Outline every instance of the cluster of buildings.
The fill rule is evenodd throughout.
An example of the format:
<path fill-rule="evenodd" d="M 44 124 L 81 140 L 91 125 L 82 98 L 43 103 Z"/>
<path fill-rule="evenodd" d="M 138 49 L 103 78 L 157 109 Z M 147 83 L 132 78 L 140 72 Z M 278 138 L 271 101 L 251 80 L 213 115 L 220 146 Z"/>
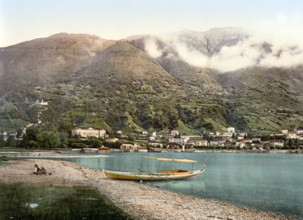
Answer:
<path fill-rule="evenodd" d="M 114 143 L 119 141 L 123 141 L 124 140 L 115 137 L 111 138 L 110 139 L 106 133 L 106 130 L 102 129 L 97 129 L 89 128 L 85 129 L 81 128 L 74 128 L 71 132 L 72 136 L 77 136 L 83 139 L 87 139 L 92 137 L 96 138 L 100 138 L 104 139 L 108 142 L 110 143 Z M 134 144 L 122 143 L 119 149 L 125 152 L 147 152 L 148 150 L 145 144 L 141 144 L 133 143 Z M 122 134 L 124 133 L 120 130 L 119 130 L 115 132 L 122 138 L 126 137 L 128 136 Z M 124 141 L 127 142 L 125 139 Z M 144 134 L 147 135 L 147 134 L 148 133 Z"/>
<path fill-rule="evenodd" d="M 270 138 L 273 140 L 267 141 L 263 141 L 258 137 L 251 138 L 247 138 L 247 133 L 243 132 L 237 134 L 234 127 L 228 127 L 225 132 L 213 132 L 209 133 L 209 140 L 201 139 L 201 136 L 187 135 L 180 135 L 178 130 L 172 130 L 168 138 L 168 143 L 150 142 L 150 145 L 157 146 L 161 146 L 165 145 L 174 147 L 179 146 L 202 146 L 200 147 L 207 146 L 228 147 L 249 148 L 253 147 L 266 148 L 271 147 L 282 148 L 287 144 L 284 139 L 295 139 L 299 141 L 303 139 L 303 129 L 296 129 L 290 132 L 284 128 L 281 133 L 275 134 L 271 134 L 272 137 L 277 137 L 282 136 L 286 138 Z"/>
<path fill-rule="evenodd" d="M 145 137 L 145 141 L 146 140 L 150 141 L 148 143 L 150 146 L 159 147 L 167 146 L 169 148 L 174 148 L 200 146 L 203 148 L 203 146 L 234 147 L 241 148 L 250 148 L 252 147 L 267 148 L 271 146 L 281 148 L 285 146 L 286 142 L 282 138 L 278 139 L 274 139 L 269 141 L 263 141 L 258 137 L 251 138 L 247 138 L 247 133 L 243 132 L 237 134 L 234 127 L 228 127 L 225 132 L 213 132 L 209 133 L 209 140 L 204 139 L 197 135 L 180 135 L 180 132 L 177 130 L 172 130 L 168 136 L 168 141 L 159 141 L 162 139 L 162 135 L 157 135 L 157 132 L 152 132 L 149 136 L 147 131 L 140 131 L 140 136 Z M 114 137 L 110 138 L 106 135 L 106 131 L 102 129 L 96 129 L 90 128 L 86 129 L 76 128 L 72 130 L 72 136 L 78 135 L 81 138 L 85 139 L 91 137 L 101 138 L 113 143 L 118 141 L 123 142 L 123 137 L 128 137 L 120 130 L 116 131 L 120 138 Z M 295 130 L 290 132 L 284 129 L 278 134 L 273 134 L 270 136 L 283 136 L 287 139 L 292 139 L 303 140 L 303 130 Z M 147 147 L 143 144 L 121 144 L 120 149 L 124 151 L 135 152 L 147 152 Z"/>
<path fill-rule="evenodd" d="M 201 139 L 201 136 L 195 135 L 180 135 L 179 131 L 175 130 L 172 130 L 168 138 L 168 145 L 176 144 L 180 146 L 185 146 L 183 145 L 192 146 L 210 146 L 208 145 L 215 146 L 222 146 L 226 144 L 225 142 L 227 141 L 231 141 L 234 136 L 236 135 L 235 130 L 236 129 L 232 127 L 228 127 L 226 132 L 223 133 L 219 132 L 213 132 L 209 133 L 209 136 L 214 140 L 209 141 L 204 139 Z"/>
<path fill-rule="evenodd" d="M 287 139 L 294 139 L 303 140 L 303 129 L 293 129 L 295 130 L 290 132 L 286 129 L 283 129 L 280 134 L 275 134 L 275 136 L 286 136 Z"/>
<path fill-rule="evenodd" d="M 106 130 L 102 129 L 96 129 L 90 128 L 86 129 L 82 128 L 74 128 L 73 130 L 72 128 L 71 134 L 74 138 L 74 136 L 78 136 L 83 139 L 86 139 L 92 137 L 96 138 L 100 138 L 105 139 L 106 137 Z"/>
<path fill-rule="evenodd" d="M 16 140 L 20 139 L 17 137 L 17 132 L 11 132 L 1 131 L 0 129 L 0 136 L 3 136 L 4 141 L 8 141 L 6 140 L 11 136 L 13 136 Z"/>
<path fill-rule="evenodd" d="M 281 133 L 270 135 L 276 137 L 283 136 L 283 138 L 270 138 L 273 140 L 267 141 L 261 141 L 261 139 L 257 137 L 251 138 L 247 138 L 247 133 L 243 132 L 238 133 L 234 127 L 228 127 L 225 132 L 211 132 L 207 134 L 207 139 L 204 135 L 204 139 L 198 135 L 181 135 L 178 130 L 171 130 L 169 134 L 165 135 L 160 135 L 156 132 L 140 131 L 136 132 L 139 134 L 138 139 L 148 143 L 149 146 L 161 147 L 166 146 L 169 148 L 175 148 L 197 146 L 203 147 L 212 146 L 226 147 L 230 146 L 242 148 L 253 147 L 257 146 L 261 148 L 273 146 L 276 147 L 285 147 L 285 140 L 290 139 L 303 140 L 303 129 L 296 129 L 293 131 L 289 131 L 285 129 L 281 130 Z M 80 128 L 75 128 L 70 132 L 73 137 L 77 136 L 82 139 L 87 139 L 91 137 L 102 139 L 112 143 L 119 141 L 123 143 L 127 142 L 128 136 L 121 130 L 116 130 L 116 137 L 108 137 L 106 130 L 102 129 L 86 128 L 88 129 Z M 137 152 L 147 152 L 147 147 L 143 144 L 135 144 L 122 144 L 120 149 L 124 151 Z M 26 132 L 27 127 L 37 125 L 32 123 L 22 128 L 21 136 L 17 137 L 17 132 L 10 132 L 0 131 L 0 135 L 3 135 L 5 142 L 10 136 L 14 136 L 18 140 L 22 140 L 22 137 Z M 37 100 L 34 104 L 40 107 L 38 113 L 38 124 L 41 123 L 42 110 L 43 112 L 48 106 L 48 102 L 40 101 Z"/>

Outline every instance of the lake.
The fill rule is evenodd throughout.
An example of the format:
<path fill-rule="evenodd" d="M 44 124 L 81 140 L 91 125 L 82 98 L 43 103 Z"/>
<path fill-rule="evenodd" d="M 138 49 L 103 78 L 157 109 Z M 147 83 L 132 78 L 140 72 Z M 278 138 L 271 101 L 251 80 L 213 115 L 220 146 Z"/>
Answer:
<path fill-rule="evenodd" d="M 303 155 L 297 154 L 264 154 L 242 153 L 112 153 L 106 155 L 111 157 L 95 158 L 72 158 L 67 160 L 73 161 L 87 167 L 94 168 L 121 171 L 132 171 L 136 172 L 140 169 L 152 172 L 156 172 L 163 169 L 201 169 L 205 161 L 207 166 L 205 172 L 192 179 L 178 181 L 162 182 L 142 182 L 144 184 L 198 197 L 217 200 L 264 211 L 288 215 L 303 219 Z M 159 157 L 189 159 L 195 160 L 198 162 L 193 164 L 159 161 L 146 158 L 147 157 Z"/>

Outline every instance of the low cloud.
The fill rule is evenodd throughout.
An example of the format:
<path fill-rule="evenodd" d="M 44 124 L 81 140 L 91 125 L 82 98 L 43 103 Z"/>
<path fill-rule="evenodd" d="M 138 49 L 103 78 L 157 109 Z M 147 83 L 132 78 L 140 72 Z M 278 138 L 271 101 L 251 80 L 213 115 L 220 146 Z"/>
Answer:
<path fill-rule="evenodd" d="M 267 55 L 260 61 L 260 65 L 262 66 L 269 67 L 293 67 L 301 65 L 303 65 L 303 53 L 301 52 L 297 53 L 292 51 L 287 50 L 283 50 L 278 56 L 274 56 L 271 54 Z"/>
<path fill-rule="evenodd" d="M 186 44 L 182 43 L 175 43 L 174 42 L 173 47 L 181 59 L 188 63 L 188 64 L 199 67 L 209 67 L 210 63 L 210 60 L 208 56 L 194 49 L 190 49 Z"/>
<path fill-rule="evenodd" d="M 146 42 L 145 49 L 151 57 L 156 58 L 166 54 L 167 50 L 174 51 L 175 57 L 181 59 L 191 65 L 198 67 L 215 69 L 221 72 L 227 72 L 254 66 L 269 67 L 283 67 L 288 68 L 303 65 L 303 21 L 296 19 L 289 21 L 282 16 L 278 21 L 273 23 L 264 21 L 261 23 L 256 23 L 247 31 L 248 35 L 237 42 L 233 44 L 220 45 L 222 41 L 215 39 L 212 43 L 216 44 L 221 47 L 218 53 L 207 53 L 201 50 L 201 45 L 206 46 L 208 42 L 203 38 L 203 34 L 201 33 L 201 39 L 196 41 L 198 35 L 193 36 L 194 42 L 188 42 L 179 36 L 182 32 L 172 35 L 158 38 L 158 40 L 164 43 L 165 47 L 159 48 L 157 40 L 153 39 Z M 220 40 L 226 40 L 224 37 Z"/>
<path fill-rule="evenodd" d="M 144 43 L 145 47 L 146 48 L 144 48 L 146 52 L 147 52 L 149 56 L 153 58 L 157 58 L 161 56 L 162 56 L 162 52 L 157 43 L 155 38 L 151 37 L 153 38 L 147 38 Z"/>
<path fill-rule="evenodd" d="M 229 47 L 227 46 L 223 46 L 220 51 L 220 52 L 216 54 L 210 58 L 211 62 L 211 67 L 221 72 L 235 71 L 236 70 L 246 68 L 252 66 L 258 65 L 258 61 L 261 55 L 261 52 L 259 48 L 250 46 L 250 44 L 248 40 L 247 41 L 241 42 L 234 46 Z"/>

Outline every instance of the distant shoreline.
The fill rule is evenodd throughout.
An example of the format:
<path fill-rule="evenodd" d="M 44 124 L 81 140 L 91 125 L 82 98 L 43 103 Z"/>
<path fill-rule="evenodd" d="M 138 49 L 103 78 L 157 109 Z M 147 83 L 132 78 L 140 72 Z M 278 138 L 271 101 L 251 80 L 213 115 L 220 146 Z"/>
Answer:
<path fill-rule="evenodd" d="M 134 217 L 140 219 L 247 219 L 251 220 L 264 219 L 294 219 L 290 217 L 249 209 L 244 207 L 240 207 L 221 202 L 193 197 L 172 192 L 148 186 L 135 182 L 121 181 L 117 181 L 105 178 L 102 170 L 88 168 L 72 162 L 48 160 L 32 159 L 27 160 L 13 161 L 0 166 L 0 182 L 7 183 L 23 183 L 35 185 L 54 186 L 91 186 L 95 187 L 112 201 L 120 208 Z M 33 167 L 35 163 L 45 167 L 48 172 L 52 172 L 52 175 L 33 175 Z"/>
<path fill-rule="evenodd" d="M 69 149 L 59 152 L 56 150 L 51 150 L 31 151 L 33 150 L 25 151 L 12 151 L 16 149 L 12 149 L 0 148 L 0 156 L 12 157 L 21 158 L 60 158 L 87 158 L 110 157 L 105 153 L 79 153 L 76 155 L 65 155 L 65 153 L 75 153 Z M 254 153 L 261 154 L 302 154 L 303 152 L 302 150 L 236 150 L 214 149 L 210 149 L 190 151 L 180 152 L 181 151 L 167 150 L 166 149 L 162 151 L 152 152 L 148 153 L 160 153 L 158 154 L 165 153 L 236 153 L 243 154 L 247 153 L 248 154 Z M 129 153 L 129 152 L 115 151 L 110 152 L 113 153 Z M 141 152 L 130 152 L 136 154 Z M 11 150 L 9 151 L 2 151 L 4 150 Z"/>

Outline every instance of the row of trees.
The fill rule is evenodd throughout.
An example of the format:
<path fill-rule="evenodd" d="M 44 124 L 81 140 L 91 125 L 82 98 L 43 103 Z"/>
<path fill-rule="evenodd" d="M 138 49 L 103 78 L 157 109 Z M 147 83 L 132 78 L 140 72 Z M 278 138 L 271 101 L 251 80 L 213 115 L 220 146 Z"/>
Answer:
<path fill-rule="evenodd" d="M 58 132 L 56 127 L 54 125 L 50 124 L 44 124 L 46 125 L 42 125 L 28 128 L 22 139 L 17 146 L 18 147 L 33 148 L 56 148 L 65 146 L 67 142 L 68 138 L 68 134 L 63 132 Z"/>
<path fill-rule="evenodd" d="M 108 142 L 95 138 L 90 138 L 87 140 L 82 140 L 78 137 L 70 138 L 68 133 L 63 132 L 59 132 L 55 126 L 51 124 L 47 124 L 28 128 L 21 141 L 20 140 L 16 140 L 15 136 L 11 136 L 5 141 L 3 136 L 0 136 L 0 147 L 12 147 L 35 148 L 42 148 L 46 149 L 63 147 L 78 148 L 90 147 L 95 148 L 101 147 L 102 145 L 107 147 L 114 148 L 120 148 L 121 142 L 116 143 L 112 143 Z"/>
<path fill-rule="evenodd" d="M 8 138 L 5 142 L 4 137 L 3 135 L 0 135 L 0 147 L 16 147 L 20 145 L 20 141 L 16 140 L 15 136 L 12 136 L 8 137 Z"/>

